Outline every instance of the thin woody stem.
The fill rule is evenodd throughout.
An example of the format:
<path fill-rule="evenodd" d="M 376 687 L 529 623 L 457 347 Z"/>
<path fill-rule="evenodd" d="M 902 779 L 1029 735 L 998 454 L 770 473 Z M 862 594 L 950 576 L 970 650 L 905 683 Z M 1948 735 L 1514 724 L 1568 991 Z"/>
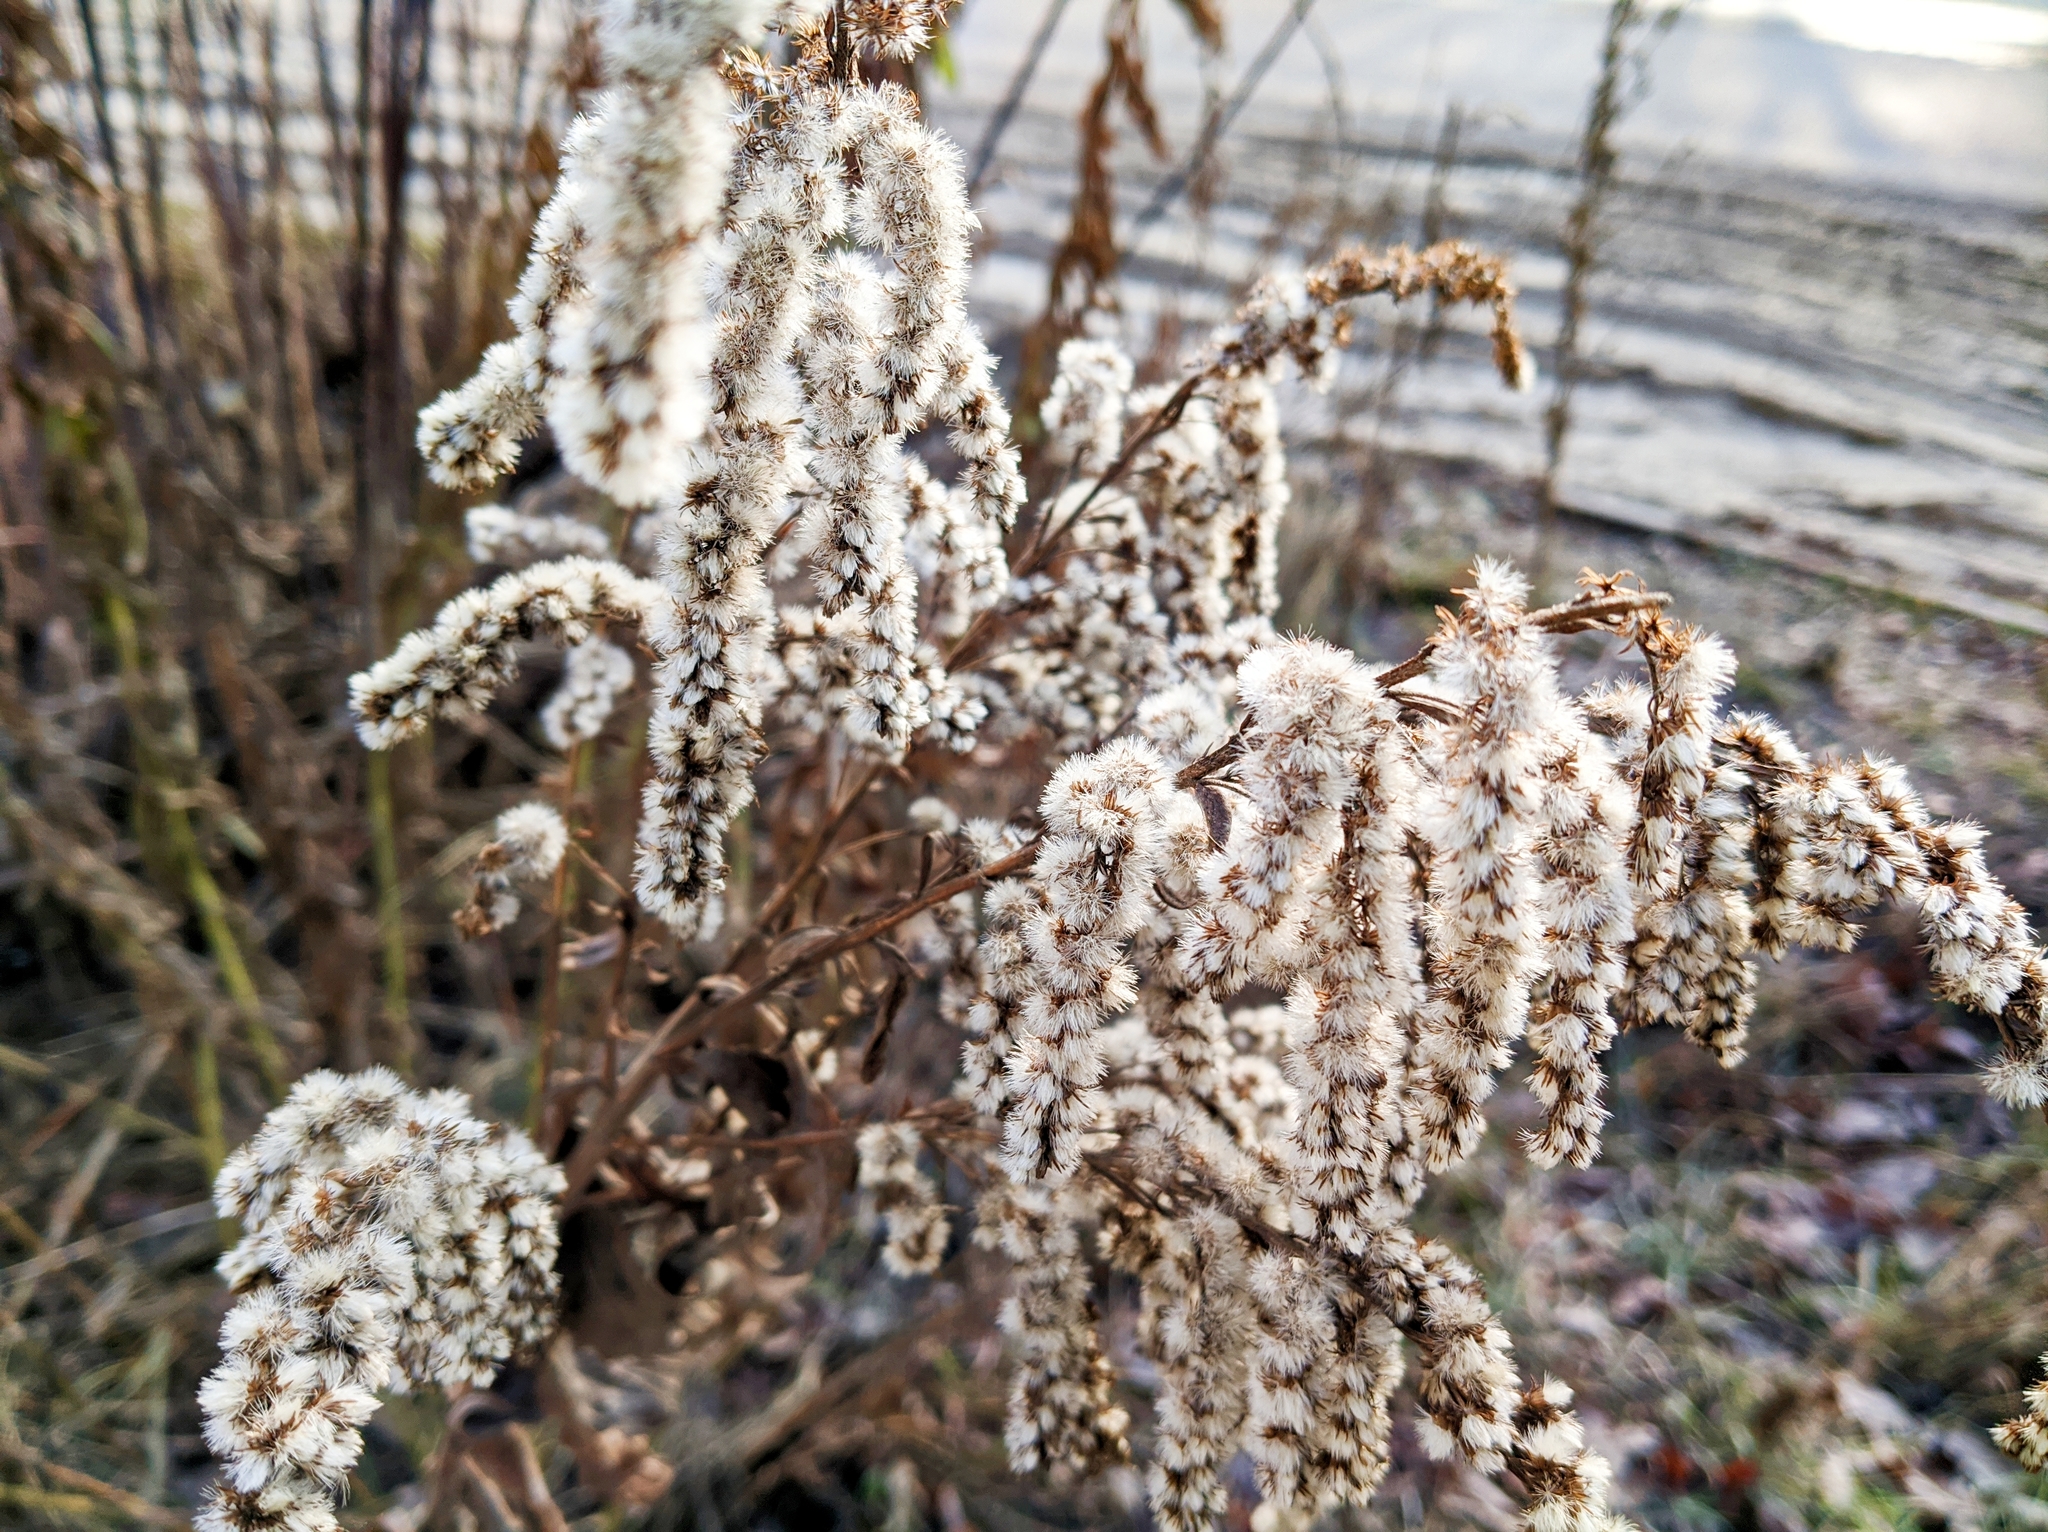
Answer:
<path fill-rule="evenodd" d="M 1219 744 L 1181 769 L 1175 776 L 1175 786 L 1183 790 L 1191 788 L 1207 777 L 1227 767 L 1241 755 L 1245 747 L 1242 729 L 1234 732 Z"/>
<path fill-rule="evenodd" d="M 1673 599 L 1668 593 L 1645 591 L 1605 596 L 1583 597 L 1532 612 L 1523 620 L 1537 631 L 1560 635 L 1609 628 L 1646 610 L 1659 610 Z M 1375 675 L 1375 683 L 1384 691 L 1425 674 L 1438 643 L 1433 637 L 1409 658 Z"/>
<path fill-rule="evenodd" d="M 538 1137 L 542 1131 L 548 1081 L 553 1071 L 560 1027 L 561 946 L 570 887 L 571 861 L 565 854 L 557 864 L 552 880 L 547 929 L 542 948 L 544 965 L 539 1020 L 540 1032 L 530 1087 L 528 1130 Z M 570 747 L 563 770 L 559 807 L 566 826 L 573 810 L 576 778 L 585 744 L 579 740 Z"/>
<path fill-rule="evenodd" d="M 715 998 L 720 988 L 732 988 L 736 981 L 724 974 L 701 981 L 688 999 L 673 1011 L 649 1039 L 611 1097 L 603 1104 L 567 1161 L 568 1206 L 573 1207 L 638 1104 L 668 1067 L 669 1054 L 698 1040 L 718 1019 L 744 1011 L 798 974 L 863 945 L 926 909 L 1025 867 L 1037 855 L 1037 839 L 1002 858 L 936 884 L 888 910 L 809 947 L 773 968 L 757 982 L 722 1000 Z"/>
<path fill-rule="evenodd" d="M 735 950 L 730 961 L 732 966 L 740 965 L 771 931 L 774 923 L 794 902 L 804 882 L 823 860 L 833 838 L 851 815 L 883 769 L 879 763 L 868 763 L 858 771 L 849 789 L 809 839 L 794 870 L 774 889 L 757 914 L 747 935 Z"/>

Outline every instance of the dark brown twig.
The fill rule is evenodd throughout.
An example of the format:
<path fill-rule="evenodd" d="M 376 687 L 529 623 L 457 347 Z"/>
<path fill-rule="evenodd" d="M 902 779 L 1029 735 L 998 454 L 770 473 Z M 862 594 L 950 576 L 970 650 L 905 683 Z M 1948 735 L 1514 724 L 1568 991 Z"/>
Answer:
<path fill-rule="evenodd" d="M 803 971 L 859 947 L 925 909 L 1027 866 L 1037 853 L 1037 839 L 1005 857 L 942 882 L 838 934 L 827 936 L 776 966 L 756 982 L 723 1001 L 711 998 L 722 980 L 731 985 L 731 975 L 721 975 L 700 982 L 690 997 L 664 1020 L 578 1142 L 565 1167 L 569 1207 L 573 1207 L 637 1105 L 667 1069 L 669 1054 L 695 1041 L 723 1016 L 741 1013 Z"/>

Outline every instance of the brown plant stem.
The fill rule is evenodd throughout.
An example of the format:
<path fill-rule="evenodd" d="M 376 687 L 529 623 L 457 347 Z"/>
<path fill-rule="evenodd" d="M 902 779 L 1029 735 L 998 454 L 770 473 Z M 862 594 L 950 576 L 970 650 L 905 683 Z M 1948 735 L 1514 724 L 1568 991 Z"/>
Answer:
<path fill-rule="evenodd" d="M 1625 99 L 1624 75 L 1632 56 L 1631 37 L 1646 22 L 1643 0 L 1611 0 L 1602 45 L 1600 64 L 1579 145 L 1577 195 L 1567 218 L 1562 240 L 1568 268 L 1561 296 L 1560 326 L 1553 354 L 1554 391 L 1544 414 L 1545 465 L 1539 488 L 1537 547 L 1531 570 L 1532 588 L 1541 591 L 1556 530 L 1558 477 L 1571 420 L 1574 394 L 1581 377 L 1580 334 L 1588 306 L 1588 289 L 1599 258 L 1600 218 L 1619 162 L 1612 136 L 1630 103 Z M 1676 5 L 1656 18 L 1660 29 L 1676 18 Z"/>
<path fill-rule="evenodd" d="M 1206 171 L 1217 146 L 1255 92 L 1296 31 L 1306 19 L 1316 0 L 1293 0 L 1274 29 L 1244 71 L 1228 97 L 1207 114 L 1194 146 L 1180 165 L 1156 189 L 1132 225 L 1119 255 L 1127 255 L 1137 236 L 1163 216 L 1176 200 Z"/>
<path fill-rule="evenodd" d="M 565 854 L 557 864 L 552 878 L 547 930 L 542 943 L 543 966 L 538 1041 L 530 1082 L 528 1130 L 537 1136 L 541 1132 L 547 1095 L 547 1084 L 553 1071 L 560 1029 L 561 949 L 566 907 L 572 898 L 572 858 Z M 557 806 L 573 837 L 573 815 L 578 769 L 584 757 L 584 741 L 573 742 L 563 765 Z"/>
<path fill-rule="evenodd" d="M 0 1454 L 21 1467 L 45 1476 L 54 1483 L 79 1492 L 137 1522 L 168 1532 L 183 1532 L 190 1527 L 189 1520 L 175 1512 L 155 1505 L 128 1491 L 55 1461 L 23 1443 L 0 1437 Z"/>
<path fill-rule="evenodd" d="M 181 874 L 189 900 L 271 1100 L 281 1100 L 290 1082 L 290 1067 L 263 1013 L 261 1000 L 227 916 L 223 896 L 195 836 L 182 794 L 168 779 L 144 712 L 145 687 L 139 634 L 132 608 L 118 591 L 108 591 L 103 605 L 115 645 L 136 740 L 136 769 L 158 813 L 167 850 Z"/>
<path fill-rule="evenodd" d="M 408 1077 L 413 1067 L 413 1033 L 408 1004 L 408 958 L 404 924 L 404 890 L 399 871 L 389 752 L 372 752 L 365 762 L 366 807 L 369 821 L 383 979 L 384 1009 L 393 1066 Z"/>
<path fill-rule="evenodd" d="M 792 906 L 804 883 L 822 861 L 834 838 L 884 769 L 880 763 L 869 762 L 858 768 L 848 789 L 809 838 L 792 872 L 777 885 L 754 919 L 746 937 L 734 951 L 729 966 L 738 966 L 771 934 L 775 923 Z"/>
<path fill-rule="evenodd" d="M 649 1039 L 611 1097 L 601 1107 L 564 1166 L 568 1188 L 565 1208 L 573 1208 L 630 1115 L 668 1066 L 667 1054 L 694 1041 L 721 1017 L 742 1012 L 799 973 L 866 943 L 925 909 L 1028 865 L 1038 852 L 1036 839 L 1001 859 L 934 885 L 861 923 L 822 940 L 771 969 L 763 978 L 726 999 L 717 999 L 717 979 L 726 978 L 727 989 L 735 983 L 724 975 L 701 981 L 688 999 L 669 1015 Z"/>
<path fill-rule="evenodd" d="M 1040 22 L 999 104 L 990 119 L 976 148 L 965 187 L 970 198 L 978 194 L 992 165 L 999 143 L 1020 106 L 1069 1 L 1065 0 L 1047 0 Z"/>

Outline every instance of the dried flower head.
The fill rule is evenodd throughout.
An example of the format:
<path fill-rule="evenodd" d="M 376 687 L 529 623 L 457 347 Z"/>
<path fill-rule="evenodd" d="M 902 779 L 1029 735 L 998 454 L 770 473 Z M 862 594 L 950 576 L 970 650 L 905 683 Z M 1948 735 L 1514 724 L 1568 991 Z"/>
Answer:
<path fill-rule="evenodd" d="M 558 809 L 532 801 L 504 811 L 494 825 L 493 838 L 478 851 L 473 866 L 474 883 L 470 899 L 454 916 L 455 925 L 465 937 L 475 938 L 504 928 L 517 917 L 520 906 L 512 887 L 518 882 L 536 882 L 554 877 L 568 846 L 568 830 Z"/>
<path fill-rule="evenodd" d="M 406 635 L 392 655 L 350 679 L 350 708 L 364 744 L 379 751 L 416 735 L 438 716 L 481 711 L 517 670 L 515 645 L 522 639 L 557 638 L 570 645 L 586 642 L 601 622 L 642 623 L 660 615 L 671 603 L 666 591 L 616 564 L 582 557 L 536 564 L 504 576 L 485 590 L 465 592 L 444 606 L 431 627 Z"/>
<path fill-rule="evenodd" d="M 452 1093 L 415 1094 L 384 1069 L 346 1077 L 322 1071 L 306 1076 L 219 1174 L 215 1197 L 223 1217 L 240 1219 L 245 1237 L 220 1262 L 240 1296 L 222 1326 L 222 1361 L 199 1389 L 207 1442 L 224 1471 L 197 1518 L 206 1532 L 253 1532 L 285 1526 L 333 1527 L 333 1501 L 362 1448 L 361 1428 L 377 1407 L 376 1393 L 394 1383 L 483 1386 L 515 1350 L 534 1345 L 548 1329 L 556 1283 L 553 1203 L 563 1190 L 563 1176 L 518 1133 L 470 1117 L 466 1099 Z"/>

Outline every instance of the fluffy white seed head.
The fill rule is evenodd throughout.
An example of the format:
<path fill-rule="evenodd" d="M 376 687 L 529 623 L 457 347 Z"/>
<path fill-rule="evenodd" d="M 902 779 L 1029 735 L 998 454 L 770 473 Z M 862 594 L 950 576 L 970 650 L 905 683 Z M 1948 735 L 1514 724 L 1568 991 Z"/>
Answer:
<path fill-rule="evenodd" d="M 773 8 L 763 0 L 675 0 L 651 6 L 613 0 L 599 9 L 599 41 L 613 86 L 597 109 L 576 167 L 584 242 L 578 261 L 585 289 L 561 305 L 549 343 L 548 420 L 568 464 L 580 476 L 626 505 L 645 505 L 683 485 L 689 447 L 706 420 L 712 335 L 699 295 L 734 148 L 727 88 L 712 65 L 727 45 L 752 42 Z"/>
<path fill-rule="evenodd" d="M 1155 750 L 1139 740 L 1120 740 L 1060 768 L 1046 792 L 1040 810 L 1049 828 L 1031 876 L 1043 906 L 1028 916 L 1021 931 L 1030 962 L 1028 983 L 1006 1062 L 1008 1107 L 1002 1160 L 1013 1181 L 1066 1180 L 1077 1168 L 1081 1134 L 1092 1124 L 1104 1066 L 1096 1035 L 1101 1024 L 1135 1000 L 1136 978 L 1124 949 L 1145 920 L 1162 845 L 1161 800 L 1170 779 Z"/>
<path fill-rule="evenodd" d="M 379 751 L 419 734 L 437 717 L 481 711 L 517 671 L 516 644 L 525 639 L 554 638 L 569 644 L 584 643 L 603 622 L 640 623 L 660 617 L 671 599 L 661 588 L 614 563 L 584 558 L 567 558 L 533 565 L 506 575 L 484 590 L 465 592 L 445 605 L 432 626 L 407 635 L 390 656 L 349 679 L 350 708 L 363 744 Z"/>
<path fill-rule="evenodd" d="M 857 1184 L 867 1193 L 886 1231 L 881 1253 L 884 1266 L 895 1276 L 906 1278 L 934 1273 L 944 1259 L 949 1233 L 946 1211 L 932 1182 L 917 1165 L 923 1144 L 915 1128 L 905 1123 L 871 1123 L 856 1138 Z"/>
<path fill-rule="evenodd" d="M 380 1069 L 351 1078 L 320 1072 L 307 1077 L 223 1169 L 216 1192 L 221 1209 L 242 1219 L 246 1238 L 222 1265 L 247 1283 L 221 1329 L 222 1360 L 198 1390 L 207 1441 L 224 1474 L 201 1510 L 200 1524 L 227 1532 L 333 1527 L 333 1497 L 362 1450 L 361 1428 L 377 1407 L 376 1393 L 400 1377 L 418 1384 L 484 1386 L 517 1345 L 532 1345 L 547 1329 L 555 1289 L 553 1203 L 563 1188 L 562 1176 L 519 1133 L 479 1123 L 454 1093 L 417 1094 Z"/>
<path fill-rule="evenodd" d="M 470 507 L 464 514 L 467 553 L 474 562 L 520 568 L 541 561 L 573 556 L 604 560 L 610 554 L 611 541 L 601 530 L 564 513 L 524 514 L 500 505 Z"/>
<path fill-rule="evenodd" d="M 1189 974 L 1197 980 L 1233 988 L 1253 974 L 1286 982 L 1300 956 L 1300 936 L 1310 882 L 1337 852 L 1342 811 L 1354 794 L 1360 763 L 1388 708 L 1368 674 L 1341 651 L 1307 640 L 1290 640 L 1255 650 L 1238 672 L 1238 699 L 1244 713 L 1244 750 L 1231 775 L 1243 801 L 1234 816 L 1229 842 L 1206 861 L 1201 872 L 1201 902 L 1183 926 L 1181 939 Z"/>
<path fill-rule="evenodd" d="M 1223 1468 L 1243 1448 L 1276 1517 L 1366 1502 L 1388 1468 L 1391 1400 L 1411 1342 L 1424 1446 L 1523 1487 L 1527 1532 L 1613 1532 L 1604 1464 L 1555 1382 L 1526 1385 L 1478 1278 L 1409 1223 L 1427 1176 L 1471 1151 L 1498 1076 L 1527 1032 L 1537 1162 L 1585 1164 L 1598 1153 L 1610 1018 L 1674 1021 L 1726 1062 L 1740 1056 L 1757 948 L 1845 944 L 1879 902 L 1917 909 L 1937 995 L 1998 1017 L 2007 1041 L 1987 1083 L 2017 1106 L 2048 1100 L 2048 969 L 2024 914 L 1988 874 L 1975 828 L 1936 822 L 1889 762 L 1808 759 L 1767 719 L 1718 716 L 1733 664 L 1719 642 L 1645 612 L 1595 619 L 1645 651 L 1646 677 L 1563 698 L 1548 634 L 1512 573 L 1484 562 L 1426 656 L 1385 689 L 1348 653 L 1273 635 L 1275 532 L 1289 500 L 1272 368 L 1286 353 L 1315 384 L 1332 373 L 1350 299 L 1373 292 L 1490 303 L 1503 367 L 1524 379 L 1499 271 L 1467 250 L 1340 257 L 1307 277 L 1268 276 L 1196 358 L 1195 390 L 1134 389 L 1130 359 L 1101 340 L 1069 342 L 1042 412 L 1054 477 L 1025 574 L 1012 578 L 1002 540 L 1024 496 L 1008 414 L 964 302 L 973 221 L 956 152 L 898 87 L 830 77 L 834 40 L 901 58 L 946 11 L 940 0 L 860 0 L 787 25 L 790 63 L 719 56 L 768 20 L 767 0 L 605 0 L 599 23 L 611 89 L 573 129 L 512 310 L 518 333 L 421 418 L 421 446 L 438 481 L 474 490 L 505 470 L 545 414 L 576 472 L 638 506 L 655 581 L 598 562 L 608 540 L 571 519 L 472 511 L 472 554 L 518 572 L 456 604 L 353 687 L 364 740 L 382 747 L 493 696 L 528 638 L 572 645 L 542 725 L 558 749 L 598 738 L 634 667 L 602 626 L 632 620 L 653 656 L 647 780 L 634 879 L 641 907 L 686 939 L 716 927 L 730 830 L 770 749 L 834 779 L 885 766 L 979 792 L 984 771 L 1043 761 L 1042 836 L 1030 874 L 933 904 L 907 933 L 912 968 L 965 1039 L 955 1094 L 981 1118 L 946 1151 L 998 1136 L 979 1234 L 1015 1266 L 1000 1322 L 1019 1363 L 1005 1435 L 1017 1467 L 1099 1469 L 1128 1450 L 1092 1296 L 1090 1233 L 1139 1290 L 1136 1343 L 1158 1373 L 1151 1508 L 1163 1527 L 1206 1527 L 1227 1505 Z M 222 1262 L 241 1294 L 205 1406 L 229 1479 L 201 1515 L 207 1527 L 325 1532 L 374 1390 L 400 1378 L 475 1385 L 547 1329 L 553 1173 L 530 1146 L 375 1074 L 312 1077 L 222 1172 L 217 1196 L 251 1231 Z M 950 1223 L 922 1157 L 922 1112 L 858 1130 L 858 1186 L 889 1272 L 919 1277 L 944 1261 Z M 465 925 L 495 930 L 518 910 L 514 887 L 561 866 L 567 830 L 531 805 L 496 826 Z M 1026 834 L 920 796 L 910 826 L 987 864 Z M 2048 1457 L 2040 1390 L 2000 1441 L 2031 1466 Z M 948 484 L 910 451 L 923 427 L 946 430 L 958 463 Z M 807 568 L 817 605 L 785 604 Z"/>
<path fill-rule="evenodd" d="M 1502 566 L 1481 560 L 1461 612 L 1447 616 L 1433 655 L 1432 676 L 1440 690 L 1466 704 L 1457 721 L 1446 726 L 1437 786 L 1420 828 L 1435 851 L 1429 871 L 1432 992 L 1418 1018 L 1415 1050 L 1419 1144 L 1434 1169 L 1469 1155 L 1484 1129 L 1483 1107 L 1526 1024 L 1530 986 L 1542 966 L 1547 894 L 1534 853 L 1543 806 L 1542 762 L 1568 724 L 1545 643 L 1525 622 L 1525 582 Z"/>
<path fill-rule="evenodd" d="M 566 751 L 575 745 L 599 738 L 613 713 L 621 694 L 631 688 L 636 674 L 631 653 L 605 639 L 592 638 L 566 650 L 561 683 L 541 709 L 540 720 L 544 735 L 556 749 Z"/>

